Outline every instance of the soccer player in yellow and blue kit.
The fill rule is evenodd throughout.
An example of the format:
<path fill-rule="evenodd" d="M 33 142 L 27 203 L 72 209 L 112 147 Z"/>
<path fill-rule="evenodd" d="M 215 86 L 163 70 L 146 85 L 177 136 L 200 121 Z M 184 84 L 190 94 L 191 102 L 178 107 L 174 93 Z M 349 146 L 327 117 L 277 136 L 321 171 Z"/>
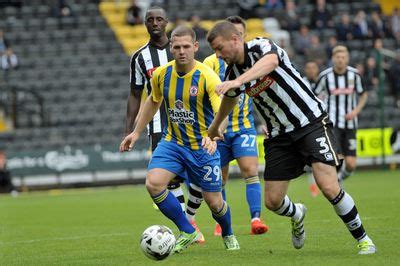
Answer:
<path fill-rule="evenodd" d="M 178 174 L 186 170 L 189 181 L 202 189 L 204 198 L 210 208 L 213 218 L 221 225 L 223 241 L 227 250 L 236 250 L 240 248 L 231 228 L 231 219 L 229 207 L 222 197 L 221 191 L 222 185 L 219 154 L 216 148 L 216 142 L 207 137 L 207 129 L 219 107 L 220 99 L 215 92 L 216 86 L 222 82 L 213 71 L 203 64 L 194 60 L 194 55 L 198 48 L 194 31 L 186 26 L 179 26 L 172 32 L 170 48 L 175 60 L 158 68 L 153 74 L 152 81 L 152 93 L 147 99 L 134 131 L 125 138 L 119 147 L 121 152 L 131 150 L 143 130 L 163 101 L 165 105 L 167 117 L 167 124 L 163 132 L 163 137 L 154 152 L 148 167 L 148 173 L 146 179 L 146 187 L 153 200 L 157 205 L 162 213 L 176 224 L 181 233 L 174 248 L 175 252 L 181 252 L 196 240 L 198 234 L 181 210 L 178 200 L 166 189 L 169 182 Z"/>
<path fill-rule="evenodd" d="M 262 234 L 268 231 L 268 226 L 263 223 L 260 218 L 261 208 L 261 187 L 258 175 L 258 159 L 257 144 L 256 140 L 257 134 L 254 124 L 252 101 L 247 94 L 241 94 L 238 105 L 234 109 L 229 116 L 228 125 L 224 134 L 224 140 L 218 141 L 218 148 L 221 158 L 221 162 L 223 182 L 223 187 L 222 192 L 224 200 L 226 200 L 226 196 L 224 188 L 229 176 L 229 164 L 232 160 L 236 159 L 246 184 L 246 196 L 251 217 L 251 234 Z M 219 76 L 221 80 L 225 80 L 226 62 L 214 54 L 205 59 L 204 63 L 213 69 Z M 197 192 L 195 188 L 192 184 L 189 188 L 189 201 L 187 205 L 187 216 L 193 225 L 194 223 L 194 215 L 200 204 L 195 204 L 200 202 L 196 197 Z M 244 20 L 238 16 L 230 16 L 224 20 L 233 23 L 243 37 L 245 36 L 246 25 Z M 214 232 L 215 235 L 221 235 L 221 227 L 217 223 Z"/>

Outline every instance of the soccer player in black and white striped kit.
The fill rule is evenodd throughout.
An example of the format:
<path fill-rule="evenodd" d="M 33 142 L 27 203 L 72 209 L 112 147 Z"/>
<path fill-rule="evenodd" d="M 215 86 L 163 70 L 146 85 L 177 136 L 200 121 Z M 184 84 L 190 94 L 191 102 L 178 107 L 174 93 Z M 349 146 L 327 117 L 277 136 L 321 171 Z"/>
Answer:
<path fill-rule="evenodd" d="M 130 81 L 131 87 L 127 105 L 127 110 L 125 130 L 125 137 L 132 132 L 134 124 L 140 108 L 142 92 L 145 88 L 148 96 L 151 91 L 150 79 L 156 68 L 167 63 L 173 59 L 170 49 L 170 45 L 169 40 L 166 34 L 166 27 L 168 23 L 168 19 L 165 10 L 159 7 L 150 7 L 147 11 L 145 17 L 145 25 L 150 36 L 149 42 L 138 50 L 132 55 L 130 69 Z M 162 136 L 163 123 L 162 119 L 164 108 L 160 108 L 148 126 L 148 130 L 152 151 L 154 151 Z M 168 188 L 180 202 L 183 212 L 185 212 L 185 202 L 183 192 L 179 181 L 170 182 Z"/>
<path fill-rule="evenodd" d="M 338 175 L 339 181 L 341 182 L 352 174 L 356 167 L 356 144 L 357 116 L 365 105 L 369 94 L 363 88 L 361 78 L 356 68 L 348 66 L 349 60 L 349 52 L 345 46 L 340 45 L 333 48 L 332 53 L 332 58 L 333 66 L 321 72 L 318 80 L 315 86 L 315 92 L 318 96 L 323 93 L 326 97 L 327 107 L 328 114 L 334 125 L 334 133 L 341 147 L 340 153 L 344 156 L 344 164 L 341 168 Z"/>
<path fill-rule="evenodd" d="M 226 81 L 216 87 L 217 92 L 224 95 L 221 106 L 208 131 L 209 136 L 216 139 L 224 137 L 219 127 L 234 107 L 241 93 L 246 93 L 252 97 L 255 105 L 268 127 L 270 137 L 264 141 L 265 159 L 265 204 L 267 208 L 279 215 L 291 217 L 293 246 L 298 249 L 303 247 L 305 239 L 304 220 L 307 208 L 301 203 L 293 203 L 287 195 L 290 180 L 302 175 L 305 164 L 311 165 L 317 184 L 324 195 L 331 203 L 335 211 L 343 221 L 352 235 L 358 242 L 359 254 L 370 254 L 376 252 L 376 247 L 365 231 L 352 197 L 339 186 L 336 169 L 339 162 L 336 152 L 337 148 L 337 143 L 332 131 L 332 124 L 329 120 L 322 102 L 317 98 L 303 80 L 300 74 L 293 66 L 286 52 L 269 39 L 257 38 L 249 42 L 245 43 L 232 23 L 228 22 L 219 22 L 208 33 L 207 39 L 216 54 L 228 63 Z"/>

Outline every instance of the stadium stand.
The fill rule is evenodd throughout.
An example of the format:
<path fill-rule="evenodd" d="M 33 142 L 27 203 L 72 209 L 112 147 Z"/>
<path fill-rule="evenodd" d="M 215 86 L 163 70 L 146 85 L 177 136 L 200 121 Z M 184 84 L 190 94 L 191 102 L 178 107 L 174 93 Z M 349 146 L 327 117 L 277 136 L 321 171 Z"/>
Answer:
<path fill-rule="evenodd" d="M 66 144 L 78 147 L 92 145 L 99 143 L 117 145 L 121 139 L 129 84 L 129 55 L 146 42 L 148 38 L 144 25 L 128 26 L 125 22 L 125 15 L 128 1 L 98 1 L 70 0 L 71 16 L 54 16 L 52 1 L 48 0 L 16 1 L 20 4 L 0 8 L 0 29 L 4 29 L 5 33 L 20 61 L 20 69 L 1 73 L 1 99 L 3 105 L 8 105 L 6 114 L 14 113 L 10 102 L 17 103 L 18 119 L 14 130 L 0 134 L 0 140 L 7 150 L 16 151 L 56 148 Z M 203 20 L 201 25 L 208 30 L 215 21 L 238 13 L 238 7 L 235 0 L 212 0 L 194 1 L 171 0 L 158 2 L 167 10 L 172 22 L 176 17 L 188 18 L 194 10 Z M 269 13 L 259 6 L 258 16 L 247 20 L 249 38 L 262 35 L 274 37 L 271 22 L 276 23 L 276 19 L 264 17 Z M 379 5 L 372 2 L 352 1 L 347 3 L 327 4 L 327 9 L 333 14 L 332 19 L 336 24 L 340 19 L 341 9 L 354 14 L 357 10 L 364 9 L 366 13 L 379 9 Z M 380 122 L 378 114 L 380 106 L 378 92 L 372 92 L 368 104 L 360 116 L 360 124 L 362 128 L 378 127 Z M 352 65 L 362 61 L 368 56 L 373 44 L 372 40 L 359 40 L 355 39 L 345 43 L 351 51 Z M 385 88 L 386 126 L 400 127 L 400 109 L 396 107 L 388 89 Z M 304 4 L 298 5 L 300 16 L 300 24 L 309 24 L 314 7 L 310 1 L 300 1 Z M 318 30 L 311 28 L 310 32 L 320 37 L 323 45 L 327 45 L 328 37 L 336 35 L 334 27 Z M 399 41 L 384 35 L 383 44 L 386 49 L 395 50 L 399 48 Z M 304 56 L 295 54 L 294 61 L 300 70 L 306 60 Z M 203 49 L 200 53 L 200 60 L 211 52 L 206 43 L 202 42 Z M 298 30 L 291 30 L 289 35 L 283 34 L 284 38 L 292 40 L 298 38 Z M 290 51 L 290 41 L 286 47 Z M 275 25 L 279 31 L 279 25 Z"/>
<path fill-rule="evenodd" d="M 68 144 L 74 146 L 101 143 L 118 143 L 121 138 L 129 72 L 129 58 L 124 51 L 98 10 L 98 4 L 87 1 L 76 1 L 70 6 L 75 15 L 68 17 L 53 17 L 51 13 L 50 1 L 25 1 L 22 8 L 8 7 L 1 9 L 7 17 L 0 27 L 4 28 L 15 53 L 19 55 L 21 67 L 17 70 L 2 74 L 6 82 L 3 92 L 25 91 L 26 96 L 17 97 L 18 119 L 16 129 L 6 135 L 14 141 L 5 141 L 6 150 L 26 150 L 36 148 L 53 148 Z M 43 119 L 31 115 L 39 108 L 43 108 Z"/>

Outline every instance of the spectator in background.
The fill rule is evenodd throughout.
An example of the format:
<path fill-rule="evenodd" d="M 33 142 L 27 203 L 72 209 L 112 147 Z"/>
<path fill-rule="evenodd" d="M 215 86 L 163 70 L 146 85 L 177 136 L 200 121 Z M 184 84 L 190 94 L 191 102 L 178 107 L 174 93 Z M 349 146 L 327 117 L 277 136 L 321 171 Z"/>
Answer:
<path fill-rule="evenodd" d="M 0 56 L 5 53 L 7 49 L 9 46 L 9 44 L 7 40 L 6 40 L 4 36 L 4 32 L 1 28 L 0 31 Z"/>
<path fill-rule="evenodd" d="M 398 41 L 400 41 L 400 9 L 398 8 L 394 8 L 392 14 L 392 15 L 390 18 L 390 23 L 391 33 L 394 38 Z"/>
<path fill-rule="evenodd" d="M 343 14 L 341 17 L 341 21 L 340 23 L 336 25 L 336 28 L 337 40 L 342 41 L 348 41 L 353 39 L 353 26 L 350 20 L 350 18 L 349 14 Z"/>
<path fill-rule="evenodd" d="M 286 3 L 285 11 L 283 12 L 279 12 L 279 14 L 277 14 L 277 18 L 283 30 L 284 29 L 290 31 L 297 30 L 300 28 L 299 17 L 295 2 L 291 0 L 287 0 Z"/>
<path fill-rule="evenodd" d="M 207 34 L 207 30 L 200 25 L 201 17 L 195 14 L 193 14 L 189 19 L 190 22 L 193 30 L 195 33 L 198 40 L 205 39 Z"/>
<path fill-rule="evenodd" d="M 302 55 L 305 55 L 308 49 L 310 48 L 311 44 L 311 34 L 310 34 L 308 26 L 304 25 L 301 25 L 299 35 L 296 39 L 295 42 L 295 48 L 296 52 Z"/>
<path fill-rule="evenodd" d="M 388 73 L 388 77 L 390 84 L 392 93 L 395 98 L 395 102 L 397 107 L 400 108 L 400 50 L 397 50 L 396 60 L 391 63 L 389 69 Z"/>
<path fill-rule="evenodd" d="M 272 11 L 279 10 L 284 8 L 284 4 L 282 0 L 265 0 L 265 2 L 264 6 L 268 11 Z"/>
<path fill-rule="evenodd" d="M 316 6 L 312 14 L 311 22 L 313 27 L 319 30 L 322 30 L 327 28 L 331 28 L 334 26 L 330 12 L 327 9 L 325 0 L 317 0 Z"/>
<path fill-rule="evenodd" d="M 365 81 L 366 91 L 371 91 L 377 89 L 377 88 L 379 81 L 379 73 L 376 65 L 376 61 L 375 58 L 370 56 L 371 57 L 368 57 L 365 64 L 363 76 Z"/>
<path fill-rule="evenodd" d="M 353 36 L 357 39 L 366 39 L 372 37 L 372 34 L 370 29 L 369 28 L 368 23 L 366 17 L 366 15 L 364 11 L 360 10 L 361 11 L 358 11 L 354 19 Z"/>
<path fill-rule="evenodd" d="M 136 0 L 131 0 L 130 6 L 129 6 L 127 10 L 126 17 L 127 24 L 132 25 L 136 25 L 144 23 L 141 15 L 141 8 L 136 4 Z"/>
<path fill-rule="evenodd" d="M 311 42 L 310 46 L 306 51 L 306 57 L 307 61 L 313 61 L 317 63 L 320 68 L 324 68 L 325 65 L 327 60 L 325 50 L 323 46 L 320 42 L 320 38 L 316 35 L 312 35 L 311 38 Z"/>
<path fill-rule="evenodd" d="M 177 16 L 174 21 L 172 28 L 170 28 L 167 32 L 167 37 L 170 38 L 171 36 L 172 31 L 177 27 L 181 25 L 186 25 L 187 23 L 188 22 L 184 19 L 178 16 Z"/>
<path fill-rule="evenodd" d="M 382 56 L 381 54 L 383 50 L 385 50 L 383 46 L 383 42 L 382 39 L 378 38 L 374 40 L 373 44 L 373 48 L 370 53 L 370 57 L 371 55 L 375 60 L 377 65 L 381 64 L 382 69 L 387 70 L 388 70 L 389 67 L 386 60 L 385 61 L 386 57 Z M 379 61 L 380 59 L 380 63 Z"/>
<path fill-rule="evenodd" d="M 335 46 L 338 45 L 338 41 L 336 37 L 337 36 L 331 36 L 328 38 L 328 42 L 326 44 L 325 50 L 326 56 L 328 59 L 327 65 L 330 66 L 331 64 L 332 51 Z"/>
<path fill-rule="evenodd" d="M 386 26 L 384 22 L 377 11 L 373 11 L 371 14 L 370 32 L 370 36 L 375 39 L 376 38 L 384 38 L 386 35 Z"/>
<path fill-rule="evenodd" d="M 66 0 L 58 0 L 56 1 L 55 2 L 53 12 L 55 17 L 61 18 L 64 17 L 69 17 L 74 15 L 71 7 L 67 2 Z"/>
<path fill-rule="evenodd" d="M 17 68 L 18 64 L 18 60 L 16 55 L 14 54 L 12 49 L 10 46 L 9 42 L 5 39 L 4 32 L 4 31 L 0 29 L 0 68 L 4 70 L 8 70 L 10 69 Z"/>
<path fill-rule="evenodd" d="M 5 53 L 1 56 L 1 67 L 3 70 L 7 70 L 16 69 L 18 66 L 18 59 L 16 55 L 14 54 L 12 49 L 10 48 L 8 48 Z"/>
<path fill-rule="evenodd" d="M 236 2 L 239 8 L 239 16 L 245 19 L 256 17 L 255 8 L 259 5 L 259 1 L 257 0 L 236 0 Z"/>

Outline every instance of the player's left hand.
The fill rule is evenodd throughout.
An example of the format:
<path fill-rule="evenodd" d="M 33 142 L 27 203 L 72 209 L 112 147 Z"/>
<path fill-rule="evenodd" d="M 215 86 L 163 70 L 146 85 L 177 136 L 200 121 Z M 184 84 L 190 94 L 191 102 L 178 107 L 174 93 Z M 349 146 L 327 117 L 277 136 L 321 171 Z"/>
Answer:
<path fill-rule="evenodd" d="M 214 127 L 212 123 L 208 129 L 208 136 L 210 139 L 216 141 L 225 139 L 224 138 L 222 132 L 218 127 Z"/>
<path fill-rule="evenodd" d="M 210 155 L 213 155 L 215 152 L 217 148 L 217 142 L 212 140 L 211 139 L 211 138 L 207 136 L 202 139 L 202 144 L 203 150 L 207 151 Z"/>
<path fill-rule="evenodd" d="M 241 82 L 235 79 L 236 80 L 227 81 L 220 83 L 222 84 L 217 85 L 216 90 L 215 90 L 218 95 L 220 95 L 224 94 L 228 91 L 234 88 L 239 88 L 242 84 Z"/>
<path fill-rule="evenodd" d="M 355 118 L 357 114 L 354 110 L 350 112 L 345 115 L 345 119 L 347 120 L 351 120 Z"/>

